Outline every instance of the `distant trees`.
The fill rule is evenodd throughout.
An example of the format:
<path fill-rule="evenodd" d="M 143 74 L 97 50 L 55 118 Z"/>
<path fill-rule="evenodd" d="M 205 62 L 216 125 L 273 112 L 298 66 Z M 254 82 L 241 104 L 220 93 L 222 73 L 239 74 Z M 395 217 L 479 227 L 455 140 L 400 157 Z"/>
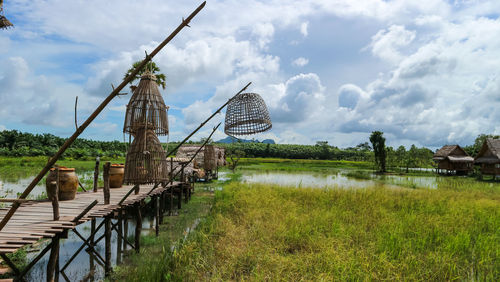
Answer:
<path fill-rule="evenodd" d="M 481 134 L 477 136 L 474 142 L 474 144 L 467 146 L 464 147 L 464 149 L 470 156 L 474 156 L 478 154 L 482 146 L 482 145 L 487 138 L 500 139 L 500 135 L 485 134 Z"/>
<path fill-rule="evenodd" d="M 325 141 L 321 141 L 314 145 L 271 144 L 263 143 L 245 143 L 237 142 L 229 144 L 211 143 L 235 152 L 235 159 L 237 164 L 237 156 L 297 159 L 315 159 L 361 161 L 369 162 L 374 160 L 369 143 L 362 143 L 354 147 L 342 149 L 330 145 Z M 50 134 L 38 134 L 24 133 L 14 130 L 0 131 L 0 156 L 53 156 L 66 139 Z M 127 144 L 119 141 L 98 141 L 78 138 L 65 153 L 63 157 L 78 159 L 93 159 L 97 156 L 112 157 L 126 156 Z M 392 169 L 398 167 L 404 169 L 414 167 L 431 167 L 433 152 L 426 148 L 411 148 L 407 151 L 403 145 L 395 149 L 386 146 L 387 168 Z M 170 142 L 171 149 L 179 142 Z M 188 141 L 187 144 L 196 144 L 199 142 Z"/>
<path fill-rule="evenodd" d="M 385 139 L 383 136 L 383 132 L 379 131 L 373 131 L 370 137 L 370 141 L 372 144 L 372 146 L 374 154 L 374 158 L 376 166 L 377 167 L 379 172 L 386 172 L 386 156 Z"/>
<path fill-rule="evenodd" d="M 0 155 L 5 156 L 53 156 L 66 139 L 50 134 L 38 134 L 24 133 L 14 130 L 5 130 L 0 132 Z M 97 141 L 79 138 L 75 140 L 71 147 L 67 149 L 63 156 L 78 159 L 87 158 L 94 158 L 97 156 L 106 156 L 110 157 L 125 156 L 126 152 L 126 144 L 118 141 Z"/>

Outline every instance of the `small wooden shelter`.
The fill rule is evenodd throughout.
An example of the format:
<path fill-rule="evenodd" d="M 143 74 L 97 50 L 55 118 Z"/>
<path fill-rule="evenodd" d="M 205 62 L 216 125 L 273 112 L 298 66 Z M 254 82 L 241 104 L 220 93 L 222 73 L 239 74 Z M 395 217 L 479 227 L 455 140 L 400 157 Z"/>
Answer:
<path fill-rule="evenodd" d="M 474 159 L 470 156 L 458 145 L 445 145 L 434 154 L 433 159 L 437 164 L 437 172 L 439 173 L 444 172 L 448 174 L 454 173 L 457 174 L 466 174 L 472 171 L 473 167 Z"/>
<path fill-rule="evenodd" d="M 478 154 L 475 159 L 475 164 L 480 165 L 481 167 L 481 173 L 484 175 L 491 175 L 495 176 L 500 175 L 500 139 L 496 139 L 488 138 L 484 142 Z"/>

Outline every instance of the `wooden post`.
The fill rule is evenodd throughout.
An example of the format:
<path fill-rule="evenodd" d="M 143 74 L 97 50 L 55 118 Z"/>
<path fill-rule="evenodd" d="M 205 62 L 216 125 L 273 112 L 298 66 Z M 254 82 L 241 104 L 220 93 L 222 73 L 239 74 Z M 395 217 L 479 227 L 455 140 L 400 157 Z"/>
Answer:
<path fill-rule="evenodd" d="M 96 226 L 96 220 L 97 219 L 93 218 L 91 220 L 91 232 L 89 242 L 93 247 L 94 244 L 94 237 Z M 95 266 L 94 261 L 94 256 L 92 255 L 89 256 L 90 274 L 90 281 L 93 281 L 94 277 L 94 270 Z"/>
<path fill-rule="evenodd" d="M 137 253 L 139 253 L 140 249 L 140 239 L 142 227 L 142 222 L 141 207 L 141 203 L 139 202 L 135 204 L 136 212 L 136 218 L 135 237 L 135 248 Z"/>
<path fill-rule="evenodd" d="M 57 262 L 59 255 L 59 235 L 57 234 L 56 236 L 52 238 L 52 243 L 50 255 L 47 265 L 47 275 L 46 277 L 48 282 L 57 281 L 58 279 L 59 273 L 55 273 L 56 269 Z M 54 277 L 56 276 L 57 278 Z"/>
<path fill-rule="evenodd" d="M 135 195 L 139 194 L 140 190 L 140 186 L 141 185 L 137 184 L 133 187 L 135 187 L 134 192 Z"/>
<path fill-rule="evenodd" d="M 121 263 L 122 247 L 123 226 L 122 223 L 122 211 L 124 211 L 120 209 L 118 212 L 118 228 L 117 232 L 119 233 L 117 237 L 117 246 L 116 263 L 117 265 Z"/>
<path fill-rule="evenodd" d="M 172 184 L 174 180 L 173 177 L 173 170 L 174 172 L 173 163 L 173 157 L 171 157 L 170 160 L 170 183 Z"/>
<path fill-rule="evenodd" d="M 169 215 L 172 216 L 173 214 L 173 200 L 174 188 L 172 183 L 171 182 L 169 197 Z"/>
<path fill-rule="evenodd" d="M 110 275 L 112 270 L 111 265 L 111 220 L 110 216 L 106 216 L 104 220 L 105 220 L 105 276 L 109 276 Z"/>
<path fill-rule="evenodd" d="M 163 218 L 165 203 L 165 194 L 166 193 L 162 192 L 159 197 L 159 211 L 160 215 L 159 216 L 159 224 L 162 224 L 163 222 Z"/>
<path fill-rule="evenodd" d="M 96 158 L 96 162 L 94 172 L 94 179 L 93 188 L 93 192 L 97 192 L 98 188 L 99 172 L 100 161 L 100 157 L 98 155 Z"/>
<path fill-rule="evenodd" d="M 127 250 L 127 246 L 126 241 L 127 239 L 128 241 L 128 216 L 126 211 L 124 211 L 123 233 L 123 237 L 125 240 L 123 240 L 123 249 L 124 251 Z"/>
<path fill-rule="evenodd" d="M 160 216 L 159 203 L 159 195 L 157 195 L 154 197 L 155 209 L 155 233 L 158 238 L 159 232 L 159 220 Z"/>
<path fill-rule="evenodd" d="M 60 178 L 59 168 L 56 168 L 57 174 L 56 183 L 55 188 L 56 186 L 56 190 L 54 194 L 51 198 L 52 205 L 53 209 L 53 220 L 59 220 L 60 217 L 59 212 L 58 194 L 59 190 Z"/>
<path fill-rule="evenodd" d="M 179 187 L 178 200 L 178 207 L 179 211 L 181 209 L 182 201 L 183 193 L 183 189 L 182 182 L 177 186 Z"/>
<path fill-rule="evenodd" d="M 109 172 L 111 163 L 110 162 L 106 162 L 103 167 L 103 174 L 104 186 L 103 190 L 104 198 L 104 204 L 110 204 L 110 196 L 109 177 Z"/>

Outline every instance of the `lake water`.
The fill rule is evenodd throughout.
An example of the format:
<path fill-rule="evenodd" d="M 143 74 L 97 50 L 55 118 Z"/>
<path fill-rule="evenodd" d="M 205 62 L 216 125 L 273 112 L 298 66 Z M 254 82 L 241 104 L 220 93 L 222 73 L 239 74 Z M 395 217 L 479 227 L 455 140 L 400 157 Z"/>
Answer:
<path fill-rule="evenodd" d="M 247 183 L 253 183 L 276 184 L 281 186 L 304 187 L 331 188 L 364 188 L 372 186 L 386 186 L 392 188 L 399 185 L 407 187 L 422 188 L 429 188 L 434 189 L 438 187 L 438 181 L 436 176 L 424 176 L 426 177 L 388 175 L 382 176 L 368 174 L 368 179 L 359 179 L 347 176 L 349 171 L 345 170 L 341 170 L 333 173 L 290 172 L 268 171 L 248 171 L 242 171 L 242 182 Z"/>

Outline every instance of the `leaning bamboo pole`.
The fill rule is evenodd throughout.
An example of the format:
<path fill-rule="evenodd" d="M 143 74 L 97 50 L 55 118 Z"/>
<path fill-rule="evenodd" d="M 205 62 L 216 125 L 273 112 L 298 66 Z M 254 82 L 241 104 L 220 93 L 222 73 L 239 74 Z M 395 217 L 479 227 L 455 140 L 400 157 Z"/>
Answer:
<path fill-rule="evenodd" d="M 174 148 L 167 153 L 166 156 L 167 158 L 171 155 L 181 146 L 193 135 L 218 113 L 231 101 L 238 95 L 240 94 L 248 88 L 252 82 L 250 82 L 236 94 L 220 107 L 209 117 L 203 122 L 192 132 L 182 141 Z"/>
<path fill-rule="evenodd" d="M 201 5 L 186 18 L 182 22 L 168 37 L 155 48 L 151 54 L 147 55 L 140 65 L 124 79 L 122 83 L 109 94 L 109 95 L 97 108 L 81 126 L 75 131 L 71 137 L 67 139 L 56 154 L 50 159 L 46 165 L 33 180 L 19 197 L 19 199 L 25 199 L 39 182 L 65 151 L 78 137 L 86 128 L 100 113 L 109 103 L 112 99 L 118 95 L 120 91 L 124 88 L 149 61 L 167 44 L 192 20 L 205 5 L 207 1 L 204 1 Z M 0 230 L 2 230 L 20 205 L 20 202 L 14 202 L 7 214 L 3 218 L 0 223 Z"/>

